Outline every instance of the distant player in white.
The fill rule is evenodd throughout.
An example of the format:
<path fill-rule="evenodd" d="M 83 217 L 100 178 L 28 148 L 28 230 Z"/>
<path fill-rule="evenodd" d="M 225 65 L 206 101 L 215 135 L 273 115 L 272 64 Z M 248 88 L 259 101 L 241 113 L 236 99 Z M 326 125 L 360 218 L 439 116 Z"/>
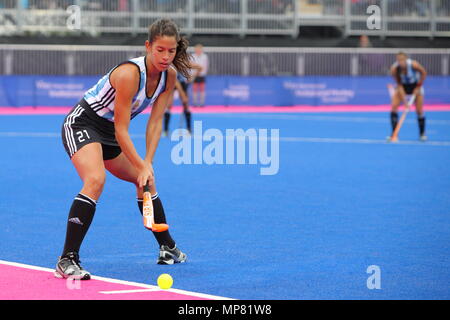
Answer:
<path fill-rule="evenodd" d="M 193 100 L 194 106 L 199 106 L 203 107 L 205 104 L 205 99 L 206 95 L 205 90 L 206 77 L 208 73 L 209 63 L 209 59 L 207 55 L 203 51 L 203 47 L 200 43 L 195 46 L 195 52 L 193 56 L 193 62 L 200 66 L 201 70 L 196 72 L 193 85 Z"/>

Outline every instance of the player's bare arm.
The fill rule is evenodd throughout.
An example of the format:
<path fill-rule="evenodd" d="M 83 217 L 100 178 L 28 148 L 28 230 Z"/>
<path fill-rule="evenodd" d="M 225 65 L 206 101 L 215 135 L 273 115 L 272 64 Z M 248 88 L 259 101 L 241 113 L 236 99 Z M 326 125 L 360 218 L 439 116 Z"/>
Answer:
<path fill-rule="evenodd" d="M 134 66 L 130 64 L 126 64 L 119 67 L 111 74 L 110 79 L 112 85 L 116 91 L 115 127 L 115 133 L 117 141 L 125 155 L 139 172 L 138 181 L 142 187 L 148 179 L 150 184 L 153 177 L 153 173 L 150 167 L 146 166 L 143 160 L 138 154 L 132 141 L 128 131 L 130 122 L 131 108 L 132 99 L 138 89 L 139 79 L 139 74 Z"/>
<path fill-rule="evenodd" d="M 427 72 L 425 68 L 418 62 L 417 61 L 413 61 L 412 63 L 412 67 L 419 72 L 421 76 L 420 77 L 419 82 L 418 80 L 416 91 L 418 91 L 419 93 L 420 88 L 423 84 L 427 76 Z"/>
<path fill-rule="evenodd" d="M 181 84 L 177 79 L 175 82 L 175 88 L 178 92 L 181 100 L 183 104 L 188 104 L 188 97 Z"/>
<path fill-rule="evenodd" d="M 150 117 L 147 124 L 146 133 L 146 155 L 144 161 L 146 166 L 151 167 L 153 161 L 154 155 L 158 145 L 160 138 L 162 130 L 162 119 L 166 108 L 172 95 L 175 86 L 176 76 L 177 72 L 172 68 L 168 68 L 168 74 L 167 85 L 166 89 L 158 98 L 153 105 Z"/>

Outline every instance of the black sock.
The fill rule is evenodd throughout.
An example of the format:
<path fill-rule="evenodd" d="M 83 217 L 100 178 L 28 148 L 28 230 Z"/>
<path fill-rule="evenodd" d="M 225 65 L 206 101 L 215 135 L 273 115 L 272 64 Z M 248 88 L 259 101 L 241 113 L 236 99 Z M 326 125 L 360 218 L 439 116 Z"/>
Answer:
<path fill-rule="evenodd" d="M 190 132 L 191 130 L 191 112 L 185 110 L 184 113 L 186 120 L 187 128 Z"/>
<path fill-rule="evenodd" d="M 154 195 L 156 196 L 152 196 L 152 200 L 154 212 L 154 219 L 155 223 L 167 223 L 163 206 L 158 194 Z M 168 230 L 161 232 L 153 232 L 153 234 L 159 245 L 159 246 L 164 245 L 170 248 L 175 248 L 175 242 L 172 238 Z M 138 198 L 138 205 L 141 215 L 143 214 L 143 200 Z"/>
<path fill-rule="evenodd" d="M 421 136 L 425 134 L 425 123 L 426 121 L 425 116 L 419 116 L 418 119 L 419 128 L 420 134 Z"/>
<path fill-rule="evenodd" d="M 167 111 L 166 111 L 164 115 L 164 131 L 168 131 L 169 129 L 169 124 L 171 116 L 171 113 Z"/>
<path fill-rule="evenodd" d="M 396 112 L 391 112 L 390 115 L 392 130 L 393 131 L 394 131 L 397 125 L 398 121 L 398 113 Z"/>
<path fill-rule="evenodd" d="M 65 243 L 63 251 L 62 256 L 66 255 L 69 252 L 79 252 L 82 242 L 90 226 L 94 216 L 96 208 L 96 202 L 88 197 L 81 194 L 78 194 L 75 198 L 71 207 L 68 218 Z"/>

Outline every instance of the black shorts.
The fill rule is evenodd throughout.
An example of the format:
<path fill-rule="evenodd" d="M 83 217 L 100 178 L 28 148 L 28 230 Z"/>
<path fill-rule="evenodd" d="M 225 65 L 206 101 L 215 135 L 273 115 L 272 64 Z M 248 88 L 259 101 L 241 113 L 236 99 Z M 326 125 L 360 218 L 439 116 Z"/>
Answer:
<path fill-rule="evenodd" d="M 206 81 L 206 77 L 204 76 L 199 76 L 194 79 L 194 83 L 205 83 Z"/>
<path fill-rule="evenodd" d="M 100 117 L 92 110 L 83 98 L 69 113 L 65 118 L 62 127 L 62 141 L 65 149 L 70 158 L 72 158 L 74 154 L 84 146 L 91 143 L 97 142 L 102 145 L 104 160 L 110 160 L 115 158 L 121 153 L 121 149 L 115 137 L 115 132 L 114 123 Z"/>
<path fill-rule="evenodd" d="M 409 95 L 413 94 L 414 91 L 417 86 L 417 83 L 412 83 L 414 84 L 402 84 L 403 87 L 406 94 Z"/>
<path fill-rule="evenodd" d="M 188 93 L 189 83 L 188 83 L 184 81 L 180 81 L 180 84 L 183 90 L 186 94 Z"/>

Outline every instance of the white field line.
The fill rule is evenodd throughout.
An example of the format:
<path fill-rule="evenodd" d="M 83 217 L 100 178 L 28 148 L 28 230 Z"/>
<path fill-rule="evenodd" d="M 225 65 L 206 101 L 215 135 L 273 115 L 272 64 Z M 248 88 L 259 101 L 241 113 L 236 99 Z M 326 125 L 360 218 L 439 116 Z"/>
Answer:
<path fill-rule="evenodd" d="M 353 144 L 380 144 L 403 145 L 426 146 L 450 146 L 450 141 L 429 141 L 425 142 L 412 140 L 401 140 L 396 143 L 389 143 L 384 139 L 370 139 L 348 138 L 313 137 L 280 137 L 278 141 L 285 142 L 297 142 L 320 143 L 330 143 Z M 37 138 L 59 138 L 61 133 L 43 132 L 0 132 L 0 137 L 14 137 Z M 145 138 L 145 134 L 129 134 L 133 138 Z M 246 137 L 250 140 L 257 139 L 263 139 L 265 138 L 251 137 L 252 138 Z M 270 137 L 265 140 L 272 140 Z"/>
<path fill-rule="evenodd" d="M 98 292 L 103 294 L 120 293 L 147 292 L 156 291 L 164 291 L 157 286 L 134 282 L 102 277 L 96 276 L 92 276 L 91 279 L 112 283 L 126 285 L 137 287 L 141 287 L 144 289 L 126 290 L 108 291 Z M 165 291 L 202 298 L 216 300 L 232 300 L 234 299 L 218 296 L 188 291 L 177 289 L 169 289 Z M 23 268 L 25 269 L 41 271 L 49 272 L 53 273 L 54 269 L 47 268 L 8 261 L 0 260 L 0 264 Z"/>
<path fill-rule="evenodd" d="M 338 116 L 305 115 L 291 114 L 253 114 L 237 113 L 235 114 L 208 114 L 209 117 L 220 117 L 235 118 L 258 119 L 283 120 L 291 120 L 295 121 L 300 120 L 311 121 L 334 122 L 368 123 L 382 123 L 389 124 L 389 115 L 383 118 L 379 117 L 360 117 Z M 450 125 L 450 120 L 427 119 L 427 124 L 442 125 Z M 418 123 L 414 116 L 410 119 L 406 119 L 404 123 Z"/>

